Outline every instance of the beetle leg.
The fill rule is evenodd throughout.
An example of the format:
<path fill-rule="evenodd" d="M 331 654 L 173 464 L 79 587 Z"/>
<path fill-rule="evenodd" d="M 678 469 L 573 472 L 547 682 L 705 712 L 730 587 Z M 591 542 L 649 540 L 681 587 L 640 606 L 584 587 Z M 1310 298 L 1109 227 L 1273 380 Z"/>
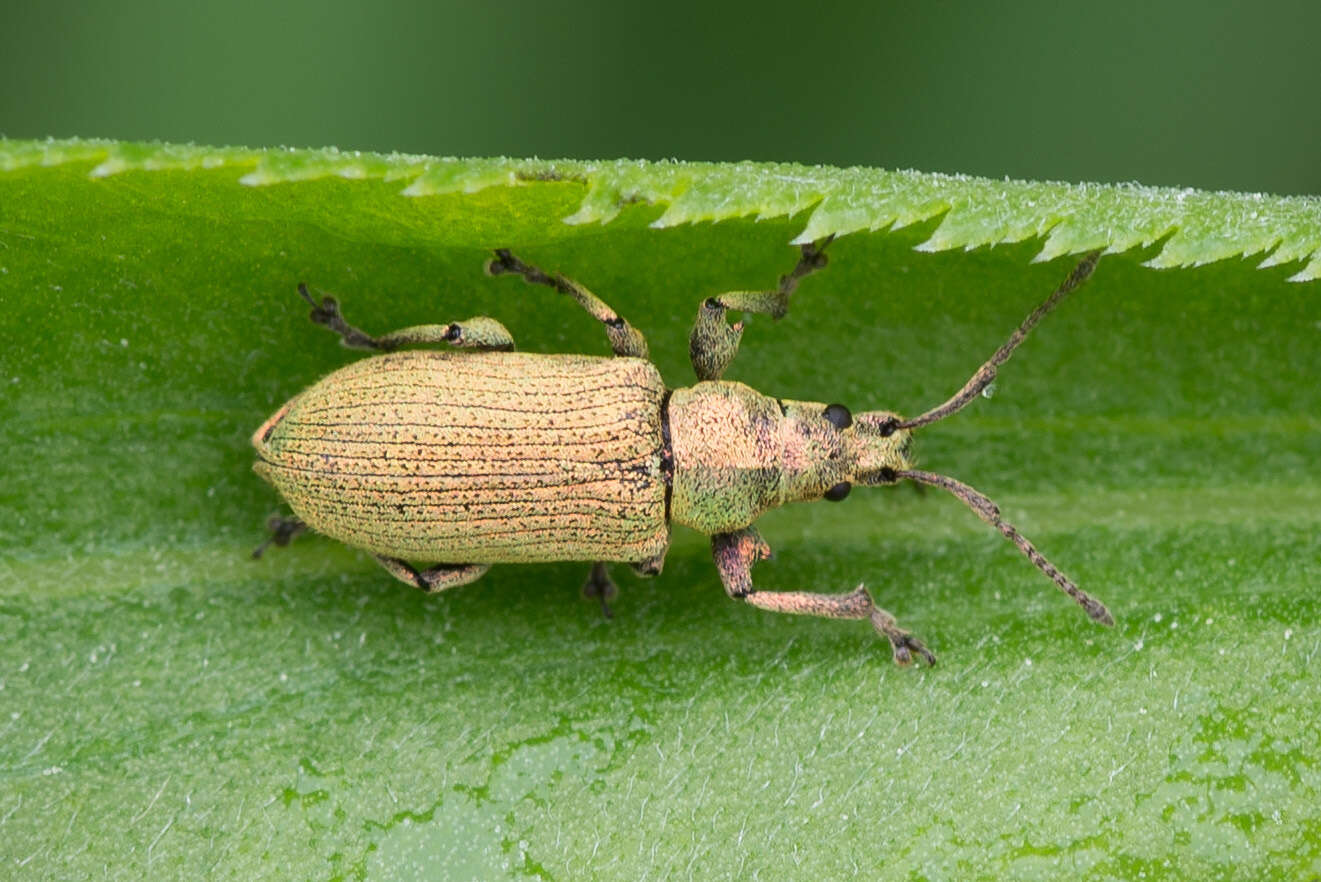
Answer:
<path fill-rule="evenodd" d="M 580 284 L 558 273 L 550 274 L 519 259 L 506 249 L 495 249 L 495 257 L 487 262 L 485 269 L 489 275 L 516 274 L 522 276 L 526 283 L 546 285 L 571 298 L 603 325 L 615 356 L 648 358 L 648 349 L 644 336 L 603 301 Z"/>
<path fill-rule="evenodd" d="M 668 548 L 668 547 L 654 557 L 649 559 L 637 562 L 631 563 L 630 566 L 637 575 L 641 577 L 648 578 L 656 576 L 662 572 Z"/>
<path fill-rule="evenodd" d="M 584 597 L 599 599 L 603 616 L 609 620 L 613 615 L 608 602 L 618 596 L 618 588 L 611 578 L 607 566 L 604 562 L 595 562 L 582 588 Z"/>
<path fill-rule="evenodd" d="M 392 350 L 404 345 L 446 343 L 457 348 L 509 352 L 515 350 L 514 341 L 509 331 L 497 320 L 483 316 L 475 316 L 464 321 L 445 325 L 424 325 L 408 327 L 376 338 L 382 349 Z"/>
<path fill-rule="evenodd" d="M 273 544 L 279 547 L 285 547 L 297 536 L 307 530 L 306 524 L 296 517 L 286 517 L 275 515 L 268 519 L 266 527 L 272 534 L 256 548 L 252 552 L 252 559 L 259 559 L 267 548 Z"/>
<path fill-rule="evenodd" d="M 700 306 L 697 319 L 691 331 L 689 344 L 690 358 L 695 374 L 699 380 L 718 380 L 737 352 L 744 326 L 741 320 L 730 325 L 725 318 L 726 309 L 716 297 L 705 299 Z"/>
<path fill-rule="evenodd" d="M 841 619 L 869 619 L 875 629 L 890 641 L 895 662 L 902 665 L 911 664 L 915 652 L 929 664 L 934 664 L 935 658 L 922 642 L 900 627 L 892 614 L 876 606 L 866 588 L 860 585 L 848 594 L 827 594 L 807 592 L 777 592 L 758 591 L 753 585 L 750 572 L 753 564 L 771 556 L 769 547 L 751 526 L 738 531 L 712 536 L 713 555 L 723 583 L 730 596 L 769 611 Z"/>
<path fill-rule="evenodd" d="M 310 294 L 305 284 L 298 285 L 299 293 L 313 308 L 310 314 L 311 320 L 340 334 L 344 347 L 383 351 L 392 351 L 406 345 L 448 344 L 456 347 L 483 350 L 514 351 L 514 342 L 511 334 L 501 323 L 489 317 L 477 316 L 458 323 L 417 325 L 374 337 L 347 323 L 343 318 L 337 299 L 327 295 L 318 303 Z"/>
<path fill-rule="evenodd" d="M 717 380 L 736 355 L 743 330 L 743 322 L 727 323 L 726 310 L 765 314 L 777 320 L 787 313 L 790 299 L 800 279 L 826 266 L 827 260 L 824 250 L 834 236 L 801 246 L 801 256 L 795 268 L 780 278 L 777 288 L 771 291 L 742 291 L 728 292 L 705 299 L 700 306 L 697 318 L 690 335 L 690 358 L 698 380 Z"/>
<path fill-rule="evenodd" d="M 405 583 L 418 588 L 428 593 L 434 593 L 473 582 L 486 573 L 490 569 L 490 564 L 439 564 L 425 570 L 419 570 L 403 560 L 374 554 L 376 559 L 389 573 Z"/>
<path fill-rule="evenodd" d="M 350 348 L 369 349 L 379 349 L 383 348 L 373 337 L 350 325 L 344 320 L 337 301 L 334 297 L 327 295 L 318 303 L 309 292 L 306 284 L 300 282 L 297 289 L 300 296 L 313 307 L 308 317 L 314 323 L 323 325 L 341 336 L 343 345 Z"/>

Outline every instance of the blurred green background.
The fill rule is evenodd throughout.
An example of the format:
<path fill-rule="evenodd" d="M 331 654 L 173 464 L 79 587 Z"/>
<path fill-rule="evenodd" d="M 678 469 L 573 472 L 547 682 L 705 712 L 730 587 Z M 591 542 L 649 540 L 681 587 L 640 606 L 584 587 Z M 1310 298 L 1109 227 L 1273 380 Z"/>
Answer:
<path fill-rule="evenodd" d="M 1321 3 L 1291 2 L 931 3 L 722 3 L 681 1 L 662 4 L 443 2 L 145 2 L 141 0 L 10 3 L 0 19 L 0 133 L 11 137 L 92 136 L 224 144 L 319 146 L 456 155 L 682 158 L 714 160 L 775 159 L 1041 179 L 1123 181 L 1294 194 L 1321 192 L 1320 138 Z"/>

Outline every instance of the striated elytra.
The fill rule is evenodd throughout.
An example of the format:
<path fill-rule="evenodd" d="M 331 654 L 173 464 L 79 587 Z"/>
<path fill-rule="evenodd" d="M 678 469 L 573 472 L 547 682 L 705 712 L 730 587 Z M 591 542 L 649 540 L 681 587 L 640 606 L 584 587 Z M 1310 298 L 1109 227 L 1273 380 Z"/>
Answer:
<path fill-rule="evenodd" d="M 431 593 L 474 581 L 493 564 L 578 560 L 594 563 L 583 590 L 605 602 L 616 593 L 605 564 L 626 563 L 643 576 L 660 573 L 674 522 L 710 534 L 715 563 L 728 595 L 765 610 L 869 621 L 890 641 L 895 661 L 908 665 L 915 654 L 934 664 L 934 655 L 874 602 L 863 585 L 843 594 L 759 590 L 752 583 L 751 566 L 771 552 L 752 524 L 763 512 L 792 501 L 843 500 L 853 486 L 891 485 L 905 479 L 947 489 L 1003 534 L 1096 621 L 1112 625 L 1110 613 L 1045 559 L 982 494 L 953 478 L 911 468 L 912 431 L 956 412 L 979 395 L 1040 318 L 1092 274 L 1099 254 L 1089 254 L 952 398 L 915 419 L 880 410 L 852 414 L 844 405 L 779 399 L 719 378 L 737 352 L 744 325 L 727 321 L 727 310 L 782 316 L 800 279 L 824 266 L 827 240 L 802 247 L 799 261 L 774 290 L 731 292 L 702 300 L 690 338 L 690 355 L 699 383 L 669 390 L 648 358 L 645 338 L 585 287 L 498 250 L 486 270 L 549 286 L 577 302 L 603 325 L 615 357 L 515 352 L 512 336 L 499 322 L 483 316 L 444 325 L 421 325 L 374 337 L 346 323 L 333 297 L 316 300 L 300 285 L 314 321 L 339 333 L 345 346 L 384 352 L 333 372 L 283 405 L 253 434 L 257 473 L 279 490 L 295 517 L 271 519 L 271 543 L 282 545 L 307 528 L 369 552 L 395 577 Z M 394 351 L 405 345 L 445 343 L 453 350 Z"/>

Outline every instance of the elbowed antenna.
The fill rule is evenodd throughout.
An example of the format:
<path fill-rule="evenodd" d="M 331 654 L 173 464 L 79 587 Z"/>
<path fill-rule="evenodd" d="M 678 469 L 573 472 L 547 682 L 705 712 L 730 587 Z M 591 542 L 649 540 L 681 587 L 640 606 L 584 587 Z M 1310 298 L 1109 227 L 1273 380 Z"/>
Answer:
<path fill-rule="evenodd" d="M 881 427 L 882 435 L 887 436 L 899 429 L 911 429 L 927 425 L 958 412 L 994 381 L 999 366 L 1006 362 L 1036 324 L 1068 294 L 1080 286 L 1092 275 L 1101 254 L 1099 250 L 1087 254 L 1058 288 L 1024 320 L 1008 339 L 968 381 L 961 390 L 945 402 L 915 418 L 903 420 L 892 420 Z"/>
<path fill-rule="evenodd" d="M 893 470 L 895 478 L 904 478 L 944 489 L 960 499 L 984 521 L 994 527 L 1025 554 L 1029 560 L 1081 606 L 1093 620 L 1108 626 L 1114 626 L 1114 619 L 1103 603 L 1087 594 L 1061 572 L 1048 560 L 1013 526 L 1000 518 L 1000 510 L 988 497 L 966 484 L 947 476 L 919 470 Z"/>

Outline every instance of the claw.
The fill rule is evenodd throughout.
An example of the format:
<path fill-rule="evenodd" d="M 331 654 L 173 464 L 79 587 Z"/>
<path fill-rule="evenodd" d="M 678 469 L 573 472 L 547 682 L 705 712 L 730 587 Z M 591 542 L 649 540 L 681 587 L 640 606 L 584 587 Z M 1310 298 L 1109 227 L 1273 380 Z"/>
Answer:
<path fill-rule="evenodd" d="M 875 629 L 889 640 L 895 663 L 904 666 L 912 665 L 914 652 L 920 655 L 929 666 L 934 666 L 936 659 L 934 654 L 918 639 L 914 637 L 907 631 L 899 627 L 893 615 L 878 607 L 873 607 L 870 618 Z"/>
<path fill-rule="evenodd" d="M 312 308 L 308 318 L 314 323 L 324 325 L 337 330 L 344 323 L 338 302 L 333 296 L 325 295 L 319 303 L 310 293 L 305 283 L 299 283 L 298 292 Z"/>
<path fill-rule="evenodd" d="M 904 666 L 910 666 L 913 660 L 912 653 L 916 652 L 922 656 L 928 666 L 935 666 L 935 657 L 920 640 L 905 634 L 901 637 L 890 636 L 894 660 L 898 664 Z"/>

